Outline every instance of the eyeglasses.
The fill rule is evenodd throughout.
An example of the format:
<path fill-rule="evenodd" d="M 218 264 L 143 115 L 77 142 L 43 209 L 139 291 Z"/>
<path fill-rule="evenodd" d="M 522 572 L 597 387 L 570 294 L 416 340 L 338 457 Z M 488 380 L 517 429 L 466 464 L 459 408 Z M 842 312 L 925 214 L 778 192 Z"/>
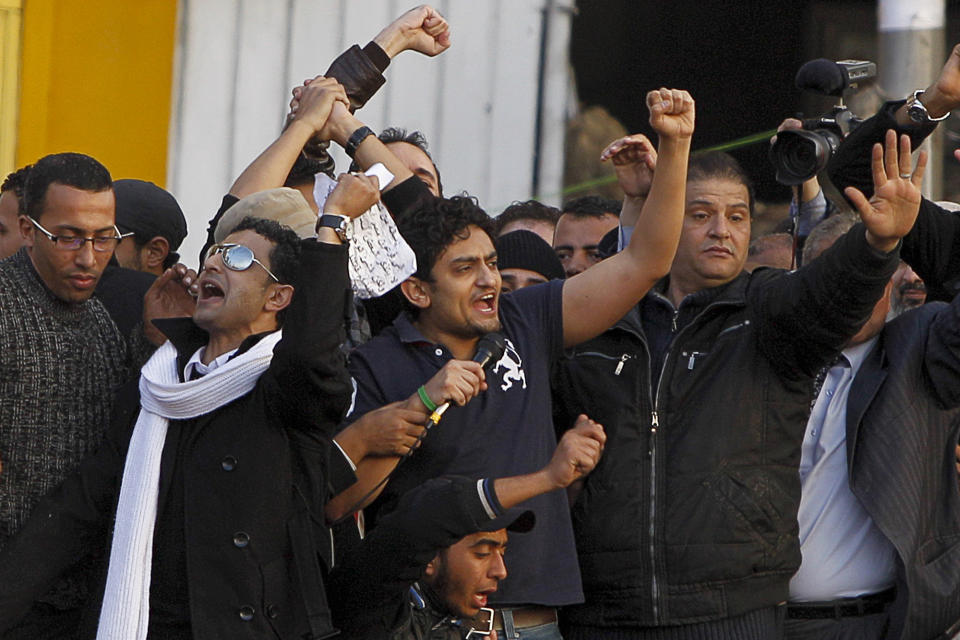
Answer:
<path fill-rule="evenodd" d="M 255 257 L 254 253 L 251 249 L 244 245 L 233 243 L 218 243 L 211 246 L 207 251 L 205 257 L 205 261 L 210 258 L 218 254 L 222 254 L 222 260 L 225 266 L 234 271 L 243 271 L 248 269 L 255 263 L 262 267 L 266 272 L 274 281 L 279 282 L 279 279 L 261 262 Z"/>
<path fill-rule="evenodd" d="M 133 232 L 122 234 L 116 226 L 113 227 L 116 236 L 97 236 L 89 237 L 70 235 L 54 235 L 37 222 L 34 218 L 27 216 L 28 220 L 40 231 L 48 237 L 55 245 L 59 250 L 74 251 L 81 249 L 86 242 L 90 242 L 96 252 L 112 252 L 117 246 L 122 239 L 134 235 Z"/>

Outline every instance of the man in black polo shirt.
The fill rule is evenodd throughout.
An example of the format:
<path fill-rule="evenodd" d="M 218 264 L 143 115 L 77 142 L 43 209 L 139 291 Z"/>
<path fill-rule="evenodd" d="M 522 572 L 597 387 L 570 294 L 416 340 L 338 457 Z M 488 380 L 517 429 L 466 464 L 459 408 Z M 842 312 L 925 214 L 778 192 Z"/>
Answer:
<path fill-rule="evenodd" d="M 626 250 L 575 278 L 527 288 L 502 298 L 490 219 L 471 198 L 421 199 L 424 205 L 398 219 L 398 227 L 417 255 L 418 272 L 401 285 L 412 312 L 401 316 L 377 338 L 355 350 L 350 368 L 356 383 L 355 403 L 347 421 L 362 419 L 366 413 L 398 400 L 424 413 L 447 401 L 460 405 L 449 410 L 406 463 L 397 468 L 371 515 L 394 506 L 400 495 L 429 478 L 452 473 L 478 478 L 527 474 L 546 465 L 556 444 L 551 415 L 549 370 L 565 346 L 575 345 L 607 329 L 668 271 L 677 242 L 683 206 L 683 191 L 694 114 L 693 101 L 686 92 L 662 89 L 648 94 L 651 122 L 660 139 L 659 162 L 640 231 Z M 503 582 L 493 605 L 501 610 L 505 628 L 516 628 L 521 639 L 537 628 L 537 638 L 559 638 L 555 608 L 583 600 L 566 497 L 556 490 L 525 503 L 536 514 L 537 530 L 511 545 L 506 560 L 513 570 Z M 346 506 L 365 495 L 398 465 L 399 457 L 367 457 L 357 462 L 359 481 L 341 501 Z M 471 359 L 481 334 L 500 329 L 506 337 L 506 351 L 487 376 Z M 363 124 L 337 105 L 331 117 L 334 140 L 349 139 Z M 365 153 L 361 145 L 356 156 L 363 167 Z M 430 381 L 418 394 L 418 386 Z M 436 384 L 437 376 L 448 383 Z"/>

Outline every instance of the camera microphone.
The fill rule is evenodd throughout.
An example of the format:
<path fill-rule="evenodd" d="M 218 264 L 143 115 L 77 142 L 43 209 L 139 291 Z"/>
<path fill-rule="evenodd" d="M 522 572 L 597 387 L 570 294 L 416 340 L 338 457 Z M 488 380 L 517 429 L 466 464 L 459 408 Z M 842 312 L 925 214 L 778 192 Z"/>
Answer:
<path fill-rule="evenodd" d="M 798 71 L 795 78 L 796 88 L 803 90 L 811 90 L 822 94 L 836 96 L 841 95 L 847 84 L 847 79 L 841 67 L 834 61 L 824 58 L 819 58 L 803 64 Z"/>
<path fill-rule="evenodd" d="M 477 348 L 472 360 L 480 364 L 482 368 L 486 369 L 490 365 L 499 361 L 502 357 L 505 351 L 505 337 L 500 332 L 489 332 L 478 341 Z M 428 428 L 438 423 L 445 412 L 450 406 L 449 401 L 437 406 L 428 419 Z"/>
<path fill-rule="evenodd" d="M 798 89 L 809 90 L 825 95 L 834 96 L 841 96 L 846 89 L 862 81 L 867 80 L 876 76 L 876 66 L 874 62 L 851 60 L 834 61 L 824 58 L 820 58 L 808 62 L 801 66 L 795 77 L 795 84 Z"/>

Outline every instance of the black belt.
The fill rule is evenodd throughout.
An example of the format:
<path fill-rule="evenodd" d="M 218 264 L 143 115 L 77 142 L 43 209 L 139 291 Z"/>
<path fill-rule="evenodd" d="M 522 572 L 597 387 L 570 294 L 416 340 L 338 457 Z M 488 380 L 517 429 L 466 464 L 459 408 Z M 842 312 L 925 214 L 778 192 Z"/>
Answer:
<path fill-rule="evenodd" d="M 845 598 L 829 601 L 794 603 L 788 603 L 786 617 L 790 619 L 820 619 L 854 617 L 877 614 L 885 611 L 886 605 L 893 601 L 896 595 L 896 590 L 892 588 L 885 591 L 856 598 Z"/>

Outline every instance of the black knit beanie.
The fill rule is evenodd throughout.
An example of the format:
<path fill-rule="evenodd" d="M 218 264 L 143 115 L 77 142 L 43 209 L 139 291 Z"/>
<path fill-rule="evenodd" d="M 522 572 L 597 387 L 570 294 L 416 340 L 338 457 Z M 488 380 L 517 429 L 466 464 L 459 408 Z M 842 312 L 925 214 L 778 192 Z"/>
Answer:
<path fill-rule="evenodd" d="M 553 248 L 534 232 L 523 230 L 517 230 L 499 237 L 496 241 L 496 246 L 498 257 L 498 266 L 500 270 L 511 268 L 526 269 L 540 274 L 549 280 L 556 279 L 563 279 L 565 275 L 562 265 Z"/>

